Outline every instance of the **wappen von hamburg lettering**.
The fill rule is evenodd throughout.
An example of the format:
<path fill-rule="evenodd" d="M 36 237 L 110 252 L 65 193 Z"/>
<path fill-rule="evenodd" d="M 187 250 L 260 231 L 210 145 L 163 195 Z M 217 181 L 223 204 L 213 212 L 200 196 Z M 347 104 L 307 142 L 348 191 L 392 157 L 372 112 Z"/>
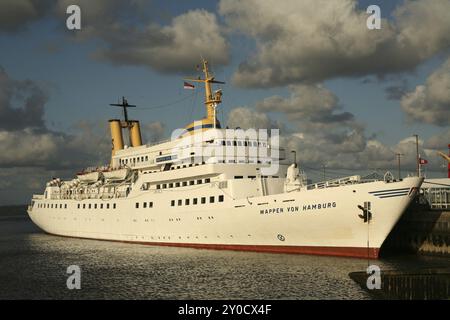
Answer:
<path fill-rule="evenodd" d="M 298 206 L 278 207 L 263 209 L 260 210 L 260 214 L 281 214 L 286 212 L 289 213 L 296 213 L 302 211 L 319 210 L 323 209 L 334 208 L 337 206 L 336 202 L 325 202 L 323 203 L 307 204 Z"/>

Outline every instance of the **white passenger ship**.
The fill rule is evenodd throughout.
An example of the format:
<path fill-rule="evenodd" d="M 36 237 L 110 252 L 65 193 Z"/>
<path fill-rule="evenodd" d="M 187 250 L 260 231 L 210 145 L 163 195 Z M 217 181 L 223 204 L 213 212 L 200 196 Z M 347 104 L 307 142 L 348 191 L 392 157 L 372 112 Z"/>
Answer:
<path fill-rule="evenodd" d="M 271 144 L 271 140 L 260 134 L 242 137 L 242 130 L 222 129 L 216 117 L 216 108 L 221 102 L 222 90 L 212 91 L 212 84 L 218 83 L 208 70 L 208 62 L 203 60 L 204 77 L 190 80 L 204 83 L 206 98 L 206 117 L 190 124 L 172 140 L 150 145 L 142 145 L 139 122 L 128 119 L 127 108 L 131 107 L 125 99 L 118 105 L 124 108 L 125 120 L 109 120 L 112 138 L 112 157 L 110 165 L 100 168 L 85 169 L 70 181 L 54 179 L 48 183 L 43 194 L 33 196 L 28 212 L 33 222 L 46 232 L 55 235 L 146 244 L 203 248 L 328 255 L 377 258 L 382 244 L 415 195 L 423 179 L 418 177 L 409 177 L 396 182 L 389 174 L 379 181 L 355 176 L 308 185 L 296 163 L 290 164 L 285 160 L 284 152 Z M 123 131 L 129 135 L 130 146 L 124 144 Z M 203 151 L 213 148 L 216 153 Z M 277 172 L 270 172 L 276 164 Z"/>

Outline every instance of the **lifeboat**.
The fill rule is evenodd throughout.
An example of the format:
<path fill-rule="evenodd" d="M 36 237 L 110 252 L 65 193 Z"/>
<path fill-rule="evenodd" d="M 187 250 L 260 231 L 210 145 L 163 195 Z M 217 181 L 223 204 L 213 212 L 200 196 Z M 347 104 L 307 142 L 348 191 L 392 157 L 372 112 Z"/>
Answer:
<path fill-rule="evenodd" d="M 103 170 L 103 174 L 104 178 L 110 181 L 125 180 L 128 175 L 129 171 L 129 168 L 119 168 L 117 169 L 112 169 L 104 171 Z"/>
<path fill-rule="evenodd" d="M 77 178 L 82 182 L 87 183 L 91 183 L 95 182 L 99 180 L 101 176 L 101 172 L 97 171 L 94 171 L 90 172 L 80 172 L 77 174 Z"/>

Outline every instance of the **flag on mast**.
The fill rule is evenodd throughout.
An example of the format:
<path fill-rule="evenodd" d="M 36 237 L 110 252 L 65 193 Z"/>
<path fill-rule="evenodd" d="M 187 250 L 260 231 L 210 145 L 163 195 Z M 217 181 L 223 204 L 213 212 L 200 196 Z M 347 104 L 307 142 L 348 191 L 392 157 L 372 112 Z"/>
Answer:
<path fill-rule="evenodd" d="M 420 165 L 423 165 L 428 163 L 429 162 L 425 159 L 420 158 L 419 161 Z"/>
<path fill-rule="evenodd" d="M 195 86 L 194 85 L 187 82 L 184 82 L 184 89 L 194 90 L 195 88 Z"/>

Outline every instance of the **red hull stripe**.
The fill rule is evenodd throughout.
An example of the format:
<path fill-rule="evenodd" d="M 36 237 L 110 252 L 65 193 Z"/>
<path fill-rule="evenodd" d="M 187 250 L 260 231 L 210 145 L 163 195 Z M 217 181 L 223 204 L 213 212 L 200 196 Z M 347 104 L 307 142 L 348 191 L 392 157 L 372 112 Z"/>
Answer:
<path fill-rule="evenodd" d="M 154 242 L 132 241 L 117 240 L 95 239 L 91 240 L 120 242 L 123 243 L 138 244 L 158 246 L 186 247 L 190 248 L 222 250 L 245 251 L 276 253 L 299 254 L 305 254 L 329 256 L 334 256 L 376 259 L 379 257 L 379 248 L 349 247 L 334 247 L 312 246 L 287 246 L 265 245 L 239 245 L 217 244 L 178 243 L 164 242 Z M 71 237 L 74 238 L 86 239 L 87 238 L 75 237 Z"/>
<path fill-rule="evenodd" d="M 329 256 L 337 256 L 348 257 L 377 259 L 379 255 L 379 248 L 345 247 L 331 247 L 309 246 L 286 246 L 264 245 L 236 245 L 214 244 L 177 243 L 144 242 L 138 242 L 138 243 L 148 245 L 170 246 L 179 247 L 185 247 L 203 249 L 225 250 L 242 251 L 264 252 L 273 253 L 302 254 L 320 255 Z M 125 241 L 128 243 L 137 243 L 131 241 Z"/>

